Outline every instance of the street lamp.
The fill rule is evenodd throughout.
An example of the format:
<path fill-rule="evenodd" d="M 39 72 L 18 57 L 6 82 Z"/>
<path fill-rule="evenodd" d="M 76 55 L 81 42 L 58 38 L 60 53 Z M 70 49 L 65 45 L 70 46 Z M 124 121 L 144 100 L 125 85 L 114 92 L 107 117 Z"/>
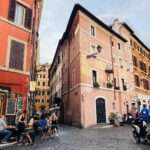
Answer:
<path fill-rule="evenodd" d="M 99 44 L 98 46 L 97 44 L 96 51 L 91 54 L 87 55 L 87 58 L 91 58 L 91 57 L 95 58 L 97 54 L 101 52 L 102 48 Z"/>

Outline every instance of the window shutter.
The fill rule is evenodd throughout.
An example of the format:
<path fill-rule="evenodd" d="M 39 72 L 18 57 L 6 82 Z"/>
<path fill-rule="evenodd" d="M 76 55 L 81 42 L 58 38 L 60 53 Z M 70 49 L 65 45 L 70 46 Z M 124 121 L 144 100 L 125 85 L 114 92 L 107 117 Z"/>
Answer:
<path fill-rule="evenodd" d="M 16 0 L 9 0 L 9 8 L 8 19 L 12 21 L 14 21 L 15 17 L 15 12 L 16 4 Z"/>
<path fill-rule="evenodd" d="M 24 60 L 24 53 L 25 45 L 16 41 L 12 40 L 11 43 L 10 55 L 9 66 L 10 68 L 18 70 L 23 70 Z"/>
<path fill-rule="evenodd" d="M 32 9 L 28 8 L 26 8 L 26 12 L 25 23 L 25 27 L 29 29 L 31 29 L 32 17 Z"/>

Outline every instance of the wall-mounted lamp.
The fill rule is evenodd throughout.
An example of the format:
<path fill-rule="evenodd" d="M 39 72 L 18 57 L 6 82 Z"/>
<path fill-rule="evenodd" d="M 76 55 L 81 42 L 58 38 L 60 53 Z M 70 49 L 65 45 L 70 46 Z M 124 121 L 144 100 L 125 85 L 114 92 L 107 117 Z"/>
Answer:
<path fill-rule="evenodd" d="M 101 52 L 102 48 L 100 45 L 97 45 L 96 49 L 95 47 L 96 51 L 93 53 L 88 55 L 87 57 L 89 58 L 93 57 L 96 58 L 96 55 Z"/>
<path fill-rule="evenodd" d="M 102 49 L 102 48 L 99 44 L 97 47 L 97 52 L 100 53 Z"/>

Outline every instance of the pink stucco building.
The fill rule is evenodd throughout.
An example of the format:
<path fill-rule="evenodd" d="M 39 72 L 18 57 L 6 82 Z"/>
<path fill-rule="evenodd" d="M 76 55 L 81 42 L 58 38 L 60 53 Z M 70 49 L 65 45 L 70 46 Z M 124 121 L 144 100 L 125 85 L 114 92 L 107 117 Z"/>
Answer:
<path fill-rule="evenodd" d="M 127 40 L 128 38 L 123 37 L 116 32 L 117 25 L 116 24 L 117 20 L 115 20 L 114 25 L 110 27 L 102 22 L 87 10 L 80 5 L 76 4 L 73 10 L 71 15 L 65 32 L 59 44 L 60 49 L 62 52 L 63 59 L 62 66 L 62 96 L 64 103 L 64 118 L 67 123 L 84 127 L 99 123 L 104 123 L 108 122 L 109 113 L 114 112 L 127 113 L 130 108 L 131 100 L 135 97 L 134 93 L 132 61 L 132 57 Z"/>
<path fill-rule="evenodd" d="M 61 62 L 61 80 L 62 84 L 61 93 L 61 98 L 63 99 L 64 107 L 64 121 L 69 124 L 78 126 L 83 127 L 87 127 L 99 123 L 107 123 L 110 121 L 108 119 L 111 112 L 120 112 L 121 114 L 129 112 L 131 107 L 132 102 L 137 99 L 135 88 L 134 74 L 132 58 L 132 54 L 130 42 L 130 31 L 128 27 L 125 23 L 121 23 L 116 19 L 112 25 L 108 26 L 80 5 L 76 4 L 73 9 L 66 29 L 61 40 L 59 42 L 52 66 L 50 70 L 50 74 L 54 76 L 57 71 L 55 70 L 60 70 L 59 66 L 60 62 L 56 60 L 61 56 L 58 55 L 60 52 L 62 57 Z M 49 83 L 53 83 L 51 79 Z"/>

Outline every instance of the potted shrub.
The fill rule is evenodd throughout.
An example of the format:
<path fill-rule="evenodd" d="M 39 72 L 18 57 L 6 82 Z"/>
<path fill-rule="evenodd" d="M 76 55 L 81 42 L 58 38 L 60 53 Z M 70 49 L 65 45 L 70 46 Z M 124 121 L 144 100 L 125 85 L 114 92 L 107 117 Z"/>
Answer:
<path fill-rule="evenodd" d="M 116 113 L 112 113 L 114 112 L 110 113 L 110 115 L 108 119 L 111 125 L 114 125 L 115 124 L 115 120 L 117 116 L 116 117 Z"/>
<path fill-rule="evenodd" d="M 93 85 L 95 88 L 99 88 L 99 83 L 97 81 L 93 83 Z"/>
<path fill-rule="evenodd" d="M 113 84 L 111 83 L 107 83 L 107 88 L 112 88 L 113 86 Z"/>

